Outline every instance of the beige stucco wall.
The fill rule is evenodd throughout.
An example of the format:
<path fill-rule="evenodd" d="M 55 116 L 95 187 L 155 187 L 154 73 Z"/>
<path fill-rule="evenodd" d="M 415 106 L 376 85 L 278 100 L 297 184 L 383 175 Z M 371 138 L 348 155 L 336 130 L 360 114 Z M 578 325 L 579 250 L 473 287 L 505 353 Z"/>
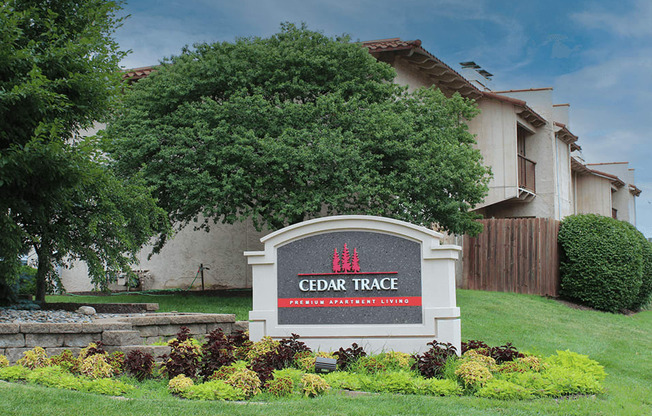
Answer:
<path fill-rule="evenodd" d="M 491 167 L 493 176 L 489 184 L 489 192 L 483 203 L 478 205 L 479 209 L 518 196 L 517 134 L 517 117 L 513 104 L 501 102 L 496 100 L 485 99 L 478 103 L 481 113 L 469 122 L 469 131 L 476 135 L 477 147 L 482 153 L 484 164 Z"/>
<path fill-rule="evenodd" d="M 259 240 L 265 234 L 255 230 L 251 221 L 234 224 L 213 224 L 209 233 L 202 230 L 195 230 L 192 223 L 181 230 L 167 243 L 159 254 L 154 255 L 148 260 L 151 247 L 145 247 L 138 256 L 140 260 L 132 269 L 137 270 L 148 270 L 151 279 L 145 289 L 188 288 L 194 279 L 201 263 L 210 269 L 204 271 L 205 289 L 238 288 L 251 288 L 251 271 L 243 254 L 245 251 L 261 249 L 262 245 Z M 77 262 L 73 268 L 61 270 L 61 279 L 66 291 L 71 292 L 89 291 L 93 289 L 87 274 L 85 263 Z M 199 288 L 202 284 L 198 277 L 192 288 Z"/>
<path fill-rule="evenodd" d="M 611 205 L 612 188 L 610 180 L 593 175 L 579 175 L 573 173 L 575 193 L 576 203 L 576 209 L 578 214 L 582 214 L 591 213 L 611 217 Z"/>

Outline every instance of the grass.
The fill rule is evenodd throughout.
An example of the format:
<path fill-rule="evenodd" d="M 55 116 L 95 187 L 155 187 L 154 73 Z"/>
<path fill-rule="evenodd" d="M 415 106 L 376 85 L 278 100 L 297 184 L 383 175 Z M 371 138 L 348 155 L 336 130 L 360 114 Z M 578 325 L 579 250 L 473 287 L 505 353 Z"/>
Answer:
<path fill-rule="evenodd" d="M 236 320 L 248 320 L 248 314 L 251 309 L 251 296 L 209 296 L 194 294 L 186 294 L 158 292 L 159 293 L 148 293 L 93 296 L 64 295 L 46 296 L 46 302 L 103 303 L 159 303 L 158 312 L 169 312 L 173 311 L 180 312 L 221 313 L 231 313 L 236 315 Z"/>
<path fill-rule="evenodd" d="M 604 383 L 607 393 L 593 397 L 576 397 L 564 399 L 541 399 L 509 402 L 471 397 L 456 397 L 446 398 L 381 394 L 357 397 L 350 397 L 335 393 L 314 399 L 298 400 L 272 400 L 267 402 L 233 403 L 198 402 L 178 399 L 161 393 L 161 382 L 147 382 L 127 400 L 29 385 L 0 383 L 0 415 L 30 415 L 34 414 L 63 415 L 78 413 L 113 415 L 176 415 L 186 413 L 201 415 L 263 415 L 273 414 L 316 415 L 394 415 L 398 414 L 431 415 L 647 415 L 652 413 L 652 310 L 628 316 L 573 309 L 550 299 L 525 295 L 459 290 L 458 303 L 462 311 L 462 339 L 481 339 L 493 346 L 511 341 L 518 349 L 546 355 L 565 349 L 588 355 L 605 366 L 608 375 Z M 250 298 L 197 298 L 174 301 L 177 295 L 165 300 L 167 310 L 221 312 L 222 303 L 233 301 L 241 308 L 250 309 Z M 131 296 L 120 302 L 137 299 Z M 117 301 L 115 296 L 106 301 Z"/>

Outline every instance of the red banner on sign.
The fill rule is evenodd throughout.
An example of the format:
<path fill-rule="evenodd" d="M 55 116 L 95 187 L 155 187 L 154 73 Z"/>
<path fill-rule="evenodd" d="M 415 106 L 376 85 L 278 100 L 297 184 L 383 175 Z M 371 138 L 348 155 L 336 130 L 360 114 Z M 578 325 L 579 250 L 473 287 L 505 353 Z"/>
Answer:
<path fill-rule="evenodd" d="M 421 296 L 405 296 L 403 297 L 358 297 L 336 298 L 278 298 L 278 308 L 295 308 L 318 307 L 376 307 L 399 306 L 421 306 Z"/>

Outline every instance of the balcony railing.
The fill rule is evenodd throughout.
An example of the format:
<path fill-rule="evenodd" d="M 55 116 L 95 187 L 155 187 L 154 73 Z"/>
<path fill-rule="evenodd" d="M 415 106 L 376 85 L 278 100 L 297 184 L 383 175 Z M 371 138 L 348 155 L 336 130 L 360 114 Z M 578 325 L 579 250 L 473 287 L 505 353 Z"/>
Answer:
<path fill-rule="evenodd" d="M 536 193 L 535 184 L 535 168 L 536 162 L 533 161 L 521 155 L 518 155 L 518 176 L 519 188 L 525 189 L 532 192 L 532 193 Z"/>

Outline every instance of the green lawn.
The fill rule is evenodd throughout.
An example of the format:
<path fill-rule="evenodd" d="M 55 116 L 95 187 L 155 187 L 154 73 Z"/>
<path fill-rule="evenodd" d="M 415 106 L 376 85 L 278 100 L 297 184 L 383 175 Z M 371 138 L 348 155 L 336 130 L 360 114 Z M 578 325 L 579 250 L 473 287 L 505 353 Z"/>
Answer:
<path fill-rule="evenodd" d="M 458 303 L 462 311 L 462 339 L 481 339 L 492 345 L 513 341 L 518 349 L 548 355 L 559 349 L 567 349 L 590 356 L 604 365 L 608 375 L 604 382 L 607 392 L 596 397 L 577 397 L 565 399 L 543 399 L 509 402 L 469 397 L 445 398 L 380 394 L 357 397 L 347 397 L 334 393 L 314 399 L 296 400 L 275 400 L 263 403 L 254 402 L 245 404 L 204 402 L 181 400 L 161 393 L 162 389 L 154 382 L 144 385 L 138 393 L 128 400 L 28 385 L 0 383 L 0 414 L 15 415 L 45 414 L 50 415 L 85 414 L 120 415 L 165 415 L 194 414 L 264 415 L 277 414 L 309 415 L 394 415 L 399 414 L 432 415 L 652 415 L 652 311 L 626 316 L 572 309 L 553 300 L 533 296 L 459 290 Z M 145 295 L 143 301 L 160 303 L 164 310 L 222 312 L 224 304 L 233 301 L 238 308 L 249 309 L 249 298 L 180 298 L 176 304 L 173 296 L 162 301 Z M 108 301 L 131 302 L 138 298 L 129 296 L 126 301 L 120 297 L 102 298 Z M 238 312 L 238 319 L 246 317 Z"/>
<path fill-rule="evenodd" d="M 137 294 L 123 294 L 107 296 L 84 296 L 68 295 L 46 296 L 46 302 L 103 303 L 159 303 L 159 308 L 158 312 L 169 312 L 173 311 L 182 312 L 225 313 L 232 313 L 236 315 L 236 320 L 248 320 L 248 314 L 252 305 L 250 296 L 234 296 L 230 297 L 214 296 L 207 296 L 192 294 L 180 294 L 160 292 L 159 293 Z"/>

